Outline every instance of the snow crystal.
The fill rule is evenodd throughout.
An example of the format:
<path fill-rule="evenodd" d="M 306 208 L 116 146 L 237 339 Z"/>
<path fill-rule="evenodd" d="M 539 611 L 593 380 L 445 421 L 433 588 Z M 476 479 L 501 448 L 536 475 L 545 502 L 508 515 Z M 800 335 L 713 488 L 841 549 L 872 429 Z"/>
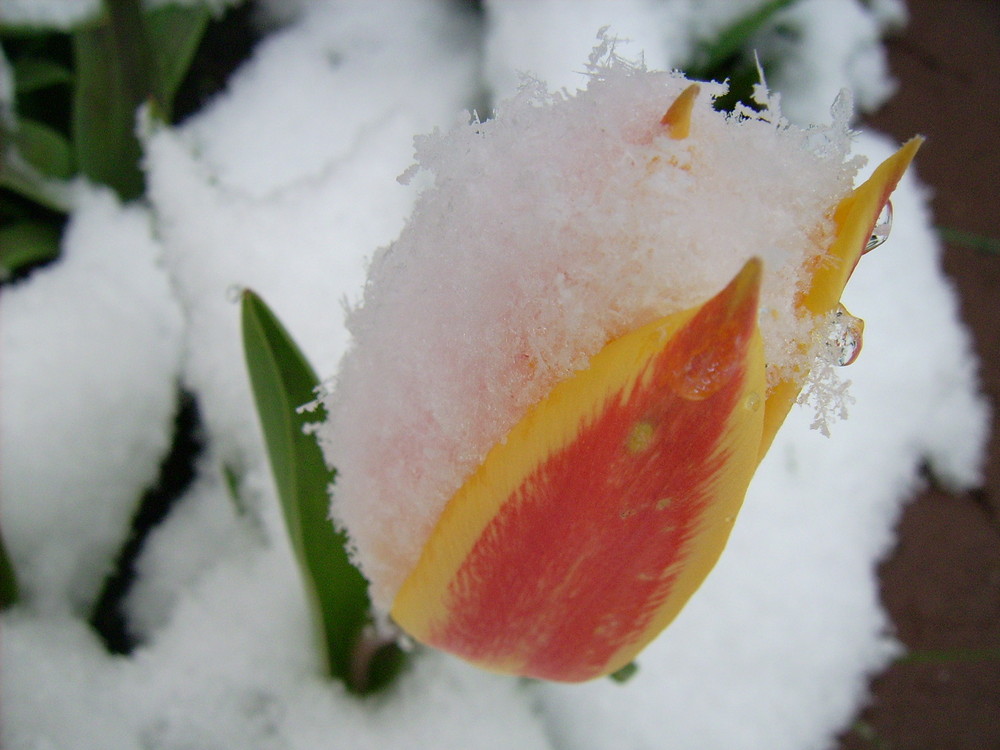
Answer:
<path fill-rule="evenodd" d="M 804 261 L 824 252 L 832 240 L 831 210 L 851 188 L 857 161 L 845 161 L 849 143 L 845 120 L 808 131 L 785 125 L 776 111 L 728 116 L 713 109 L 711 99 L 725 90 L 719 84 L 703 84 L 687 140 L 673 140 L 662 131 L 661 116 L 690 81 L 629 64 L 614 55 L 592 70 L 587 89 L 576 96 L 550 95 L 532 83 L 498 109 L 495 118 L 417 140 L 418 160 L 434 177 L 434 187 L 424 192 L 398 241 L 374 257 L 363 303 L 347 320 L 356 345 L 342 363 L 327 429 L 320 431 L 329 462 L 339 470 L 333 513 L 349 530 L 379 606 L 387 609 L 445 503 L 496 442 L 559 381 L 580 368 L 609 341 L 660 316 L 696 305 L 718 292 L 752 255 L 764 259 L 762 334 L 772 375 L 802 365 L 787 343 L 803 325 L 792 303 Z"/>

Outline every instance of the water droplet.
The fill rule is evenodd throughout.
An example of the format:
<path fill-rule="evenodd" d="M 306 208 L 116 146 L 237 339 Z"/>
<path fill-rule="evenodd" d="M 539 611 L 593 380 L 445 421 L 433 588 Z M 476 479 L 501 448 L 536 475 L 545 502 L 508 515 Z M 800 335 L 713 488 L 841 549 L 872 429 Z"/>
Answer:
<path fill-rule="evenodd" d="M 239 284 L 231 284 L 225 291 L 227 301 L 234 304 L 239 303 L 241 300 L 245 287 Z"/>
<path fill-rule="evenodd" d="M 832 363 L 842 367 L 852 364 L 858 357 L 862 349 L 863 339 L 864 321 L 850 314 L 843 305 L 839 305 L 833 316 L 826 343 Z"/>
<path fill-rule="evenodd" d="M 759 393 L 753 391 L 748 393 L 744 400 L 744 408 L 751 412 L 755 412 L 760 408 L 761 402 L 761 398 Z"/>
<path fill-rule="evenodd" d="M 872 231 L 871 236 L 863 251 L 863 254 L 871 251 L 883 244 L 888 239 L 892 225 L 893 211 L 891 201 L 887 201 L 877 219 Z"/>

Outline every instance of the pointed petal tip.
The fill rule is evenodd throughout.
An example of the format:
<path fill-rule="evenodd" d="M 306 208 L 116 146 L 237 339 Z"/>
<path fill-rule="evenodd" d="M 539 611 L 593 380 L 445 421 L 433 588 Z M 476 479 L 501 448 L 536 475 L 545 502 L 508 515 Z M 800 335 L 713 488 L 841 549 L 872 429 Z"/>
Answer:
<path fill-rule="evenodd" d="M 755 301 L 758 296 L 763 277 L 763 262 L 759 257 L 755 256 L 749 259 L 730 283 L 734 299 L 747 300 L 752 297 Z"/>
<path fill-rule="evenodd" d="M 823 316 L 836 309 L 848 281 L 860 258 L 868 248 L 874 228 L 885 205 L 926 139 L 918 135 L 910 139 L 875 169 L 870 177 L 841 201 L 834 211 L 833 217 L 836 225 L 836 237 L 825 255 L 817 256 L 812 263 L 810 284 L 797 303 L 804 312 L 813 316 Z M 766 401 L 766 412 L 763 438 L 761 444 L 760 459 L 766 454 L 777 432 L 799 394 L 806 373 L 801 373 L 770 387 Z M 858 346 L 852 355 L 855 359 L 860 350 Z"/>
<path fill-rule="evenodd" d="M 594 679 L 625 665 L 674 618 L 711 569 L 725 543 L 755 467 L 764 411 L 743 406 L 764 391 L 764 360 L 756 319 L 763 264 L 753 257 L 720 292 L 700 306 L 658 319 L 613 341 L 593 357 L 588 368 L 561 382 L 517 424 L 452 498 L 393 605 L 393 617 L 413 638 L 461 656 L 489 670 L 567 682 Z M 683 389 L 669 388 L 679 367 Z"/>
<path fill-rule="evenodd" d="M 751 336 L 756 329 L 758 304 L 763 273 L 763 263 L 758 257 L 754 257 L 747 261 L 726 287 L 702 306 L 694 317 L 677 332 L 669 355 L 671 364 L 666 370 L 666 384 L 685 399 L 698 401 L 708 397 L 721 387 L 741 368 Z"/>
<path fill-rule="evenodd" d="M 695 83 L 690 85 L 678 96 L 661 119 L 661 124 L 667 127 L 668 134 L 672 139 L 679 140 L 684 139 L 689 136 L 692 111 L 700 89 L 699 85 Z"/>
<path fill-rule="evenodd" d="M 727 286 L 705 305 L 702 314 L 707 316 L 713 308 L 717 310 L 717 316 L 713 323 L 714 327 L 723 335 L 735 334 L 734 326 L 749 332 L 755 324 L 764 271 L 763 262 L 758 256 L 749 258 Z"/>

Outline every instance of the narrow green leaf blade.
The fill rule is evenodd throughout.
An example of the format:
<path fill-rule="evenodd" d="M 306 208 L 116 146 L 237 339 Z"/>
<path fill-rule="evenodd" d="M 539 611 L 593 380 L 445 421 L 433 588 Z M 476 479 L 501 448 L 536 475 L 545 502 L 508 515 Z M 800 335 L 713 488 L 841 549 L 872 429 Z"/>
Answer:
<path fill-rule="evenodd" d="M 143 49 L 141 40 L 116 30 L 106 14 L 96 22 L 76 30 L 72 36 L 76 79 L 72 107 L 71 138 L 79 171 L 93 181 L 111 186 L 123 200 L 137 199 L 144 191 L 144 179 L 139 167 L 141 148 L 135 133 L 136 108 L 148 98 L 150 91 L 149 71 L 140 53 Z"/>
<path fill-rule="evenodd" d="M 0 228 L 0 280 L 6 279 L 29 267 L 52 260 L 58 256 L 60 251 L 60 232 L 58 227 L 37 221 L 19 221 Z"/>
<path fill-rule="evenodd" d="M 71 145 L 63 135 L 53 128 L 41 122 L 22 118 L 17 124 L 17 130 L 14 136 L 14 141 L 23 158 L 44 176 L 59 179 L 69 179 L 74 174 L 74 165 Z"/>
<path fill-rule="evenodd" d="M 335 530 L 328 517 L 328 489 L 334 475 L 326 466 L 317 442 L 303 431 L 305 424 L 323 419 L 322 408 L 304 415 L 296 412 L 297 407 L 314 400 L 318 379 L 302 353 L 282 325 L 258 295 L 246 289 L 242 298 L 242 320 L 244 351 L 258 413 L 289 532 L 322 633 L 330 673 L 358 692 L 365 692 L 367 676 L 359 676 L 355 658 L 370 611 L 366 581 L 348 558 L 345 535 Z"/>
<path fill-rule="evenodd" d="M 0 187 L 52 211 L 60 213 L 68 213 L 71 207 L 69 201 L 63 191 L 57 189 L 55 184 L 46 180 L 21 158 L 17 162 L 3 157 L 8 155 L 0 155 Z M 0 139 L 5 135 L 0 129 Z"/>
<path fill-rule="evenodd" d="M 174 99 L 186 75 L 211 18 L 208 8 L 196 5 L 192 6 L 167 5 L 149 12 L 146 17 L 150 43 L 155 62 L 155 85 L 157 98 L 165 118 L 170 119 Z"/>

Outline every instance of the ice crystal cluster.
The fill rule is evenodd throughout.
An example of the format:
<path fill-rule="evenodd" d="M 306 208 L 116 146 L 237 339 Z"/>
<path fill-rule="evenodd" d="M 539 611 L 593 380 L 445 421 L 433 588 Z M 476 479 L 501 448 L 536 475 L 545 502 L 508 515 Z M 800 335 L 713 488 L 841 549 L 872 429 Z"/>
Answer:
<path fill-rule="evenodd" d="M 717 111 L 713 101 L 727 90 L 723 84 L 701 82 L 687 138 L 675 139 L 661 118 L 691 81 L 676 73 L 651 71 L 621 59 L 605 46 L 591 58 L 585 91 L 552 93 L 531 79 L 486 122 L 478 119 L 416 140 L 417 172 L 429 173 L 430 180 L 398 240 L 374 255 L 362 303 L 348 314 L 353 345 L 343 359 L 320 438 L 329 462 L 338 469 L 332 513 L 349 531 L 378 606 L 387 609 L 448 499 L 530 406 L 612 340 L 660 316 L 700 304 L 724 287 L 749 257 L 759 256 L 765 265 L 760 321 L 771 378 L 803 366 L 800 343 L 807 342 L 813 322 L 798 317 L 793 304 L 806 261 L 822 254 L 832 241 L 832 210 L 851 189 L 859 160 L 849 159 L 848 101 L 833 106 L 833 124 L 808 129 L 790 125 L 763 86 L 756 88 L 760 110 L 741 106 L 731 113 Z"/>

